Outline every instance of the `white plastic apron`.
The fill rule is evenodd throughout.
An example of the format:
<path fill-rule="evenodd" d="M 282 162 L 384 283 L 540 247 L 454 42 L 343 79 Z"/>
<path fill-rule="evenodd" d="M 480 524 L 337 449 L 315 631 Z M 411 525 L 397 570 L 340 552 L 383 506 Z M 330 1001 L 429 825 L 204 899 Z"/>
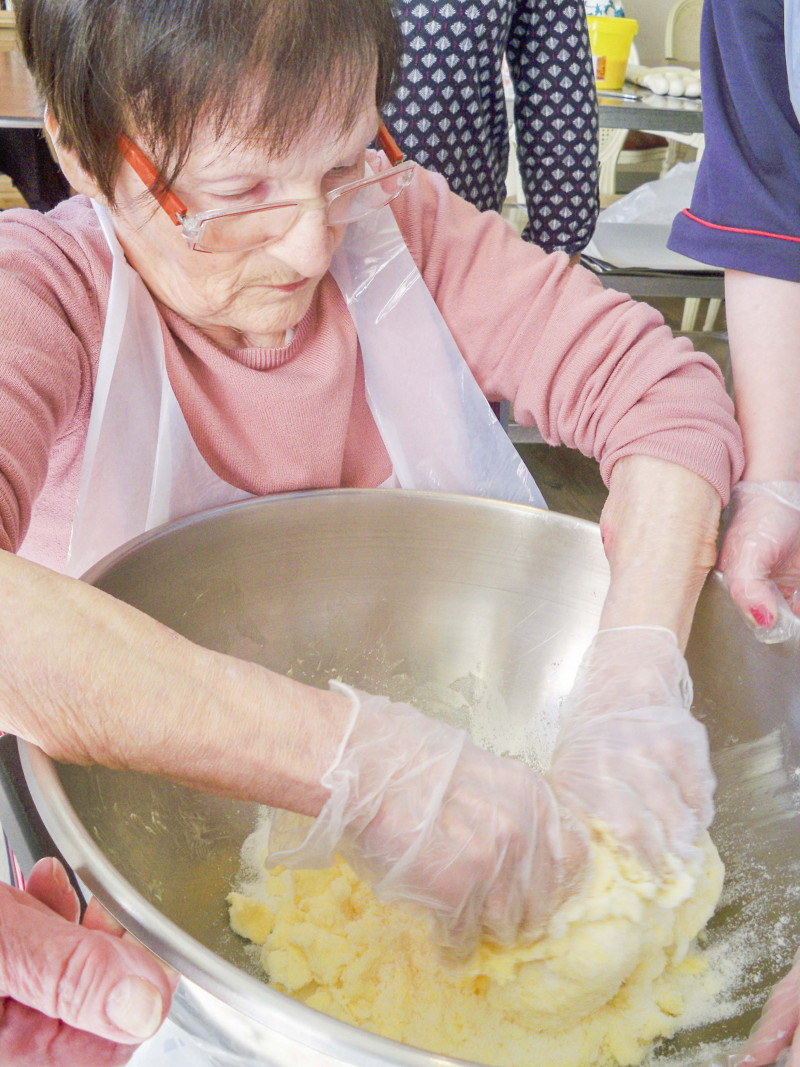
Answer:
<path fill-rule="evenodd" d="M 97 561 L 132 538 L 163 523 L 252 496 L 222 480 L 205 461 L 194 442 L 170 384 L 166 370 L 163 337 L 156 307 L 144 283 L 127 263 L 114 231 L 107 207 L 93 203 L 113 257 L 110 293 L 67 563 L 67 573 L 78 577 Z"/>
<path fill-rule="evenodd" d="M 345 299 L 357 329 L 363 360 L 367 401 L 393 465 L 400 487 L 477 495 L 547 508 L 543 497 L 471 373 L 410 254 L 389 206 L 349 227 L 331 262 L 331 271 Z"/>
<path fill-rule="evenodd" d="M 409 254 L 389 207 L 350 227 L 330 266 L 355 321 L 361 346 L 368 401 L 401 487 L 470 493 L 545 507 L 543 498 L 470 373 Z M 113 256 L 109 300 L 67 562 L 67 573 L 78 577 L 101 558 L 134 537 L 161 524 L 252 496 L 222 480 L 207 464 L 195 444 L 168 379 L 159 315 L 146 286 L 126 261 L 106 207 L 93 204 Z"/>

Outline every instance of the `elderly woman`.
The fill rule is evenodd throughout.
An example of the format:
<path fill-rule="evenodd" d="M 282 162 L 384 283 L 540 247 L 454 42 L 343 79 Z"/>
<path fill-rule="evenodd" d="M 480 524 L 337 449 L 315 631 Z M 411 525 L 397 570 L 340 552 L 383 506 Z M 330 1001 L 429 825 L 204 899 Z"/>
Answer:
<path fill-rule="evenodd" d="M 687 857 L 711 817 L 713 784 L 704 732 L 690 715 L 691 688 L 682 655 L 699 589 L 713 560 L 718 517 L 742 463 L 740 438 L 715 364 L 670 334 L 655 311 L 601 288 L 589 274 L 523 243 L 495 213 L 480 213 L 450 193 L 442 179 L 398 160 L 378 121 L 397 58 L 395 29 L 386 0 L 22 0 L 16 6 L 21 43 L 47 105 L 46 123 L 63 171 L 77 195 L 50 213 L 5 212 L 0 226 L 0 561 L 0 728 L 30 739 L 58 759 L 127 767 L 317 817 L 310 837 L 284 859 L 322 863 L 334 848 L 347 854 L 386 899 L 425 898 L 442 942 L 462 950 L 478 937 L 535 937 L 567 893 L 584 883 L 588 812 L 607 821 L 622 842 L 657 869 L 668 853 Z M 533 502 L 539 499 L 507 442 L 489 421 L 487 399 L 511 401 L 518 421 L 597 458 L 610 490 L 602 524 L 612 580 L 596 641 L 587 653 L 548 778 L 477 749 L 464 735 L 400 705 L 341 686 L 321 691 L 197 646 L 74 577 L 108 550 L 157 523 L 250 495 L 341 486 L 451 488 Z M 0 1027 L 2 1063 L 119 1063 L 157 1027 L 168 1009 L 171 981 L 154 961 L 93 913 L 82 930 L 62 871 L 46 862 L 24 893 L 8 887 L 1 896 L 0 955 L 6 1003 Z M 475 448 L 474 426 L 490 427 Z"/>

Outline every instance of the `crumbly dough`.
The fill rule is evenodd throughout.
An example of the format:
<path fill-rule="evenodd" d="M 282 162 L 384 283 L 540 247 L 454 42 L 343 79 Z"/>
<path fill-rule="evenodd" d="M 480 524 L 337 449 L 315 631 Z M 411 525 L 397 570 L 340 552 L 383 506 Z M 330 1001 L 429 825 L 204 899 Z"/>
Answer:
<path fill-rule="evenodd" d="M 695 939 L 714 911 L 722 886 L 723 866 L 709 837 L 702 841 L 702 861 L 693 869 L 677 865 L 661 883 L 619 853 L 601 832 L 592 843 L 592 874 L 587 890 L 560 908 L 544 938 L 531 945 L 502 946 L 484 942 L 464 964 L 446 964 L 429 938 L 424 918 L 395 905 L 381 905 L 343 860 L 321 871 L 272 870 L 228 897 L 231 927 L 261 948 L 261 962 L 273 987 L 346 1022 L 414 1046 L 499 1067 L 595 1067 L 602 1064 L 638 1065 L 655 1039 L 672 1036 L 681 1026 L 681 1017 L 693 1000 L 716 991 Z"/>

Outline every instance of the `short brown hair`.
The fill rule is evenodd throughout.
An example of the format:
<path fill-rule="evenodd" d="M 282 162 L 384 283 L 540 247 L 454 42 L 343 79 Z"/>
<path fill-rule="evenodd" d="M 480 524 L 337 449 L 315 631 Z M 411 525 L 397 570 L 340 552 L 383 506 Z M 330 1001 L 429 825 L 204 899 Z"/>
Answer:
<path fill-rule="evenodd" d="M 399 52 L 398 33 L 388 0 L 16 0 L 15 12 L 22 49 L 41 93 L 59 125 L 62 144 L 76 151 L 84 169 L 93 176 L 111 203 L 120 161 L 118 137 L 135 129 L 165 180 L 172 182 L 186 160 L 196 124 L 210 121 L 220 135 L 235 128 L 241 138 L 260 137 L 276 155 L 286 151 L 309 127 L 322 108 L 329 118 L 333 135 L 345 132 L 356 118 L 357 108 L 377 72 L 376 102 L 380 108 L 392 89 Z"/>

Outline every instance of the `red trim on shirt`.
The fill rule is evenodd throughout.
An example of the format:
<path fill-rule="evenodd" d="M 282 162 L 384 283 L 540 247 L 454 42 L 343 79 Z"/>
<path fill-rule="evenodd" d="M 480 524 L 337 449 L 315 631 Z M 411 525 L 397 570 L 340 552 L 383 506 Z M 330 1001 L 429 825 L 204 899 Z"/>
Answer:
<path fill-rule="evenodd" d="M 696 216 L 688 209 L 684 209 L 682 213 L 692 220 L 701 225 L 718 230 L 734 233 L 757 236 L 761 236 L 785 240 L 800 243 L 800 237 L 781 234 L 758 230 L 739 227 L 734 227 L 711 223 Z"/>

